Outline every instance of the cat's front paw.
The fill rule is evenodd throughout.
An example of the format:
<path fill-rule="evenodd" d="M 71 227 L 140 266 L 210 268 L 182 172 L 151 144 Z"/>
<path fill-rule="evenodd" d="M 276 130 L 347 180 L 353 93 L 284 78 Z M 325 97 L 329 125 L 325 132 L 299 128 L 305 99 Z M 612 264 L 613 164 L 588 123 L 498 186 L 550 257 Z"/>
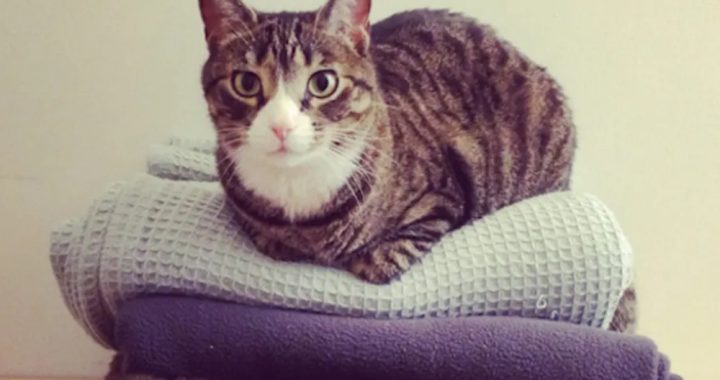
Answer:
<path fill-rule="evenodd" d="M 397 279 L 415 263 L 419 261 L 423 254 L 411 242 L 404 240 L 394 242 L 390 242 L 382 244 L 372 251 L 365 252 L 351 259 L 348 266 L 351 273 L 366 281 L 376 284 L 387 284 Z"/>

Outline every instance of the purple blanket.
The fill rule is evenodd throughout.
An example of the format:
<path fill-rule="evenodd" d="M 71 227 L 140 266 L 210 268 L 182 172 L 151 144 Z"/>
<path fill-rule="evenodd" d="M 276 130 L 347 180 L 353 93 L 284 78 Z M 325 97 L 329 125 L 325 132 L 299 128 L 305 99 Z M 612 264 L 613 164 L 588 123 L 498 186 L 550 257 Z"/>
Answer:
<path fill-rule="evenodd" d="M 567 324 L 537 320 L 493 317 L 479 317 L 390 321 L 336 317 L 277 310 L 260 309 L 211 301 L 171 297 L 132 300 L 121 309 L 116 329 L 116 339 L 127 373 L 143 374 L 166 378 L 184 377 L 216 379 L 314 379 L 390 379 L 395 380 L 452 379 L 555 380 L 608 379 L 659 380 L 680 378 L 670 374 L 668 361 L 648 339 Z"/>

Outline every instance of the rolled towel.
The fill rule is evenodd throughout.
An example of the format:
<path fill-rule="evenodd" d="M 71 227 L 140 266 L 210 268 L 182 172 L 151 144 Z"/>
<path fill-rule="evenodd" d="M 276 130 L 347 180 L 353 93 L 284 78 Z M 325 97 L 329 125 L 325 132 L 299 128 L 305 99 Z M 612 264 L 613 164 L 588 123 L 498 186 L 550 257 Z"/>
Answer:
<path fill-rule="evenodd" d="M 577 380 L 581 379 L 646 380 L 681 379 L 669 372 L 669 362 L 648 339 L 568 324 L 529 319 L 473 317 L 468 318 L 391 321 L 337 317 L 287 311 L 264 309 L 192 299 L 163 297 L 133 300 L 120 309 L 116 333 L 119 350 L 127 373 L 151 375 L 162 378 L 245 379 L 384 380 L 464 379 L 503 380 Z"/>
<path fill-rule="evenodd" d="M 173 136 L 165 141 L 163 145 L 170 147 L 175 147 L 181 149 L 193 151 L 213 155 L 216 149 L 216 142 L 212 139 L 191 137 L 187 136 Z"/>
<path fill-rule="evenodd" d="M 199 151 L 186 148 L 179 146 L 155 145 L 150 148 L 147 157 L 147 168 L 148 172 L 158 177 L 173 180 L 213 181 L 217 180 L 216 166 L 212 154 L 204 151 Z"/>
<path fill-rule="evenodd" d="M 178 138 L 174 137 L 164 143 L 152 146 L 146 158 L 148 173 L 161 178 L 175 180 L 198 181 L 218 181 L 214 151 L 212 141 L 208 140 L 197 140 Z"/>
<path fill-rule="evenodd" d="M 95 339 L 103 345 L 112 346 L 112 333 L 118 309 L 125 301 L 146 294 L 175 294 L 199 296 L 244 303 L 346 316 L 381 318 L 419 318 L 435 316 L 503 315 L 552 319 L 605 328 L 609 325 L 620 298 L 632 279 L 632 257 L 630 248 L 610 211 L 592 195 L 558 193 L 531 199 L 503 209 L 445 237 L 421 263 L 415 266 L 399 280 L 387 286 L 376 286 L 362 281 L 343 271 L 309 264 L 278 262 L 258 253 L 233 220 L 233 213 L 218 183 L 181 182 L 143 176 L 117 185 L 95 203 L 86 217 L 76 224 L 64 224 L 52 237 L 52 260 L 55 272 L 66 302 L 72 313 Z"/>

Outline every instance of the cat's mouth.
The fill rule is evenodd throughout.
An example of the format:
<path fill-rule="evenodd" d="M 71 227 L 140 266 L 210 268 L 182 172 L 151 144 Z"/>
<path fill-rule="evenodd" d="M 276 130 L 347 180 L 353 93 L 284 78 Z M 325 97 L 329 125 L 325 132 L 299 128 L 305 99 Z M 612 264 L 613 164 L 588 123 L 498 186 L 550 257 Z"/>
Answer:
<path fill-rule="evenodd" d="M 331 142 L 328 135 L 324 138 L 319 138 L 314 141 L 307 147 L 298 147 L 286 144 L 280 144 L 270 151 L 263 155 L 263 159 L 273 166 L 281 168 L 291 168 L 306 164 L 311 164 L 316 161 L 326 159 L 325 155 L 328 155 L 330 150 L 328 146 Z"/>
<path fill-rule="evenodd" d="M 332 154 L 331 144 L 333 140 L 330 135 L 315 136 L 312 141 L 308 143 L 286 142 L 275 142 L 274 147 L 270 144 L 248 144 L 245 148 L 245 153 L 253 160 L 262 165 L 266 165 L 280 169 L 291 169 L 303 165 L 314 165 L 322 161 L 326 161 Z"/>
<path fill-rule="evenodd" d="M 309 151 L 298 152 L 284 146 L 277 149 L 266 154 L 265 159 L 274 166 L 288 168 L 297 166 L 306 163 L 318 155 L 317 148 Z"/>
<path fill-rule="evenodd" d="M 288 148 L 284 145 L 282 145 L 271 154 L 285 154 L 289 153 L 289 152 Z"/>

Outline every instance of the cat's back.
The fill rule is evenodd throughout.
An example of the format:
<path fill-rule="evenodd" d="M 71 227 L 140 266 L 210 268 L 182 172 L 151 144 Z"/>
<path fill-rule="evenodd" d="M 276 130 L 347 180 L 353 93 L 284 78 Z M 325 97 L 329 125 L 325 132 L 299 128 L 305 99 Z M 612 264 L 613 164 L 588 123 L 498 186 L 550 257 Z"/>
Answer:
<path fill-rule="evenodd" d="M 374 46 L 404 42 L 408 43 L 421 42 L 428 47 L 436 47 L 435 44 L 438 40 L 448 36 L 452 36 L 463 29 L 477 29 L 477 32 L 492 32 L 491 28 L 459 13 L 456 13 L 446 10 L 418 9 L 394 14 L 385 19 L 373 24 L 371 32 L 372 41 Z"/>
<path fill-rule="evenodd" d="M 544 193 L 568 188 L 575 143 L 575 131 L 561 88 L 546 71 L 497 35 L 493 29 L 461 14 L 440 10 L 417 10 L 396 14 L 372 26 L 372 51 L 378 81 L 390 113 L 397 139 L 429 160 L 440 161 L 450 147 L 472 168 L 471 176 L 485 205 L 479 215 L 525 198 Z"/>
<path fill-rule="evenodd" d="M 373 25 L 371 32 L 373 59 L 381 69 L 392 67 L 394 63 L 399 64 L 408 63 L 407 59 L 424 62 L 427 67 L 439 67 L 443 64 L 456 64 L 460 62 L 471 64 L 476 60 L 481 60 L 488 65 L 494 49 L 501 47 L 509 49 L 508 54 L 514 53 L 514 49 L 497 38 L 493 29 L 459 13 L 442 10 L 419 9 L 395 14 Z"/>
<path fill-rule="evenodd" d="M 412 90 L 432 92 L 454 92 L 458 97 L 473 98 L 479 96 L 479 89 L 490 89 L 493 93 L 489 95 L 494 104 L 484 104 L 490 108 L 498 108 L 504 87 L 514 80 L 516 86 L 540 80 L 553 81 L 542 68 L 532 62 L 509 43 L 498 37 L 493 28 L 461 14 L 443 10 L 420 9 L 396 14 L 373 25 L 372 30 L 372 53 L 382 88 L 388 92 L 408 92 Z M 524 83 L 517 83 L 522 76 Z M 409 83 L 401 83 L 402 78 Z"/>

